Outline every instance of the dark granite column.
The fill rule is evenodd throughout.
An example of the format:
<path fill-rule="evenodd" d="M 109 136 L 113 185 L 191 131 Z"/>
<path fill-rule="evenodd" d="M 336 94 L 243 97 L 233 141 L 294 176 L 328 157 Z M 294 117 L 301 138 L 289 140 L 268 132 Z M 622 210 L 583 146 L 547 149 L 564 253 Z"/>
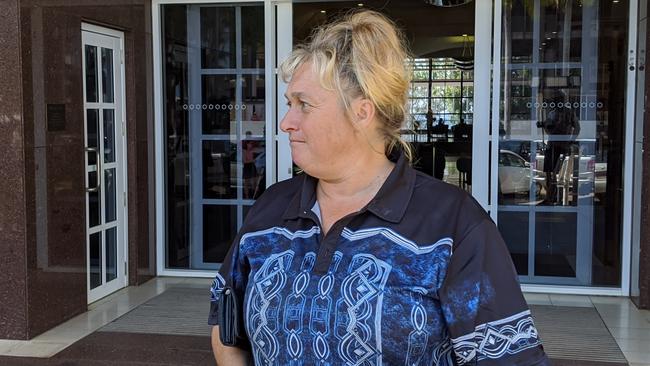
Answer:
<path fill-rule="evenodd" d="M 644 111 L 643 146 L 642 167 L 643 165 L 641 208 L 641 222 L 639 266 L 639 288 L 640 292 L 637 306 L 641 308 L 650 309 L 650 107 L 648 100 L 650 97 L 650 73 L 646 72 L 645 85 L 645 96 L 646 106 Z M 650 50 L 650 27 L 648 27 L 646 38 L 646 50 Z"/>
<path fill-rule="evenodd" d="M 19 8 L 17 0 L 0 0 L 0 57 L 0 70 L 2 74 L 0 82 L 0 219 L 0 338 L 26 339 L 28 335 L 27 318 L 27 286 L 25 208 L 25 174 L 24 157 L 21 70 Z"/>
<path fill-rule="evenodd" d="M 87 310 L 86 207 L 85 189 L 84 124 L 81 31 L 82 21 L 122 31 L 125 37 L 126 144 L 128 164 L 128 251 L 129 285 L 138 285 L 155 275 L 154 249 L 150 210 L 153 198 L 151 161 L 153 121 L 150 0 L 117 0 L 109 2 L 82 0 L 74 2 L 39 0 L 26 1 L 0 0 L 0 146 L 0 338 L 29 339 Z"/>

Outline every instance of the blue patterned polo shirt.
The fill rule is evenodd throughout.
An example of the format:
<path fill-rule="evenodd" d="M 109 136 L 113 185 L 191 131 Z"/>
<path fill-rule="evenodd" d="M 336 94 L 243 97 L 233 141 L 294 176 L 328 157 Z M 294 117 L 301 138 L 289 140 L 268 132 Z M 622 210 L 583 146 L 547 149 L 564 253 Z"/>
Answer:
<path fill-rule="evenodd" d="M 259 199 L 249 213 L 212 285 L 209 324 L 218 324 L 218 301 L 225 287 L 233 289 L 238 298 L 247 340 L 239 346 L 249 349 L 257 365 L 548 365 L 537 330 L 521 292 L 509 253 L 496 227 L 482 208 L 465 192 L 412 169 L 401 154 L 393 170 L 373 200 L 358 212 L 341 218 L 324 236 L 321 231 L 315 179 L 304 174 L 271 186 Z"/>

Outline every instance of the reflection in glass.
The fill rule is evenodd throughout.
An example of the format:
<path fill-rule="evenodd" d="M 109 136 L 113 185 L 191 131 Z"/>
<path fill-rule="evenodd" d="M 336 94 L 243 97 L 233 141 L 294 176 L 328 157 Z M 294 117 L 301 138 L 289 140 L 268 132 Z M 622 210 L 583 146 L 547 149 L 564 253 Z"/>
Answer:
<path fill-rule="evenodd" d="M 105 248 L 106 256 L 106 277 L 105 281 L 109 282 L 117 277 L 117 227 L 113 227 L 105 231 L 106 242 Z"/>
<path fill-rule="evenodd" d="M 535 276 L 542 276 L 571 277 L 576 277 L 577 225 L 577 215 L 573 213 L 545 212 L 536 215 L 535 248 Z"/>
<path fill-rule="evenodd" d="M 113 59 L 113 49 L 101 48 L 102 81 L 102 103 L 114 103 L 114 79 L 113 74 L 114 70 Z"/>
<path fill-rule="evenodd" d="M 528 245 L 529 241 L 528 235 L 529 231 L 528 216 L 528 212 L 504 212 L 499 215 L 498 227 L 507 246 L 510 252 L 512 260 L 519 275 L 528 275 L 528 258 L 529 249 Z"/>
<path fill-rule="evenodd" d="M 101 224 L 101 209 L 100 190 L 96 191 L 91 191 L 87 193 L 88 197 L 89 216 L 88 219 L 89 223 L 89 227 L 93 227 Z M 97 187 L 98 177 L 97 179 L 98 174 L 96 171 L 88 172 L 88 187 L 92 188 Z"/>
<path fill-rule="evenodd" d="M 164 112 L 165 130 L 166 167 L 165 194 L 167 223 L 166 228 L 166 258 L 165 265 L 169 268 L 189 268 L 190 228 L 190 157 L 189 141 L 188 78 L 188 58 L 187 29 L 188 5 L 164 4 L 161 9 L 164 27 L 160 30 L 163 36 L 164 50 L 163 58 L 165 62 L 163 83 L 165 106 Z"/>
<path fill-rule="evenodd" d="M 222 262 L 231 245 L 237 229 L 237 206 L 215 205 L 203 205 L 203 218 L 204 222 L 203 229 L 203 261 L 209 263 L 218 263 Z"/>
<path fill-rule="evenodd" d="M 99 133 L 98 129 L 99 117 L 99 110 L 95 109 L 87 109 L 87 117 L 86 121 L 87 125 L 87 147 L 97 149 L 99 146 Z M 97 164 L 97 153 L 94 151 L 87 151 L 88 166 L 92 166 Z"/>
<path fill-rule="evenodd" d="M 242 68 L 264 69 L 264 8 L 260 6 L 243 6 L 241 9 L 242 27 L 241 31 L 242 49 Z"/>
<path fill-rule="evenodd" d="M 116 205 L 117 201 L 116 192 L 116 168 L 106 169 L 104 172 L 105 182 L 104 186 L 105 198 L 105 223 L 109 223 L 116 220 Z"/>
<path fill-rule="evenodd" d="M 202 119 L 201 121 L 203 134 L 236 134 L 237 130 L 236 125 L 236 95 L 235 97 L 237 75 L 203 75 L 202 80 L 202 104 L 207 107 L 202 109 Z"/>
<path fill-rule="evenodd" d="M 216 7 L 200 7 L 201 66 L 204 68 L 236 68 L 236 50 L 235 7 Z"/>
<path fill-rule="evenodd" d="M 203 191 L 203 198 L 236 198 L 237 156 L 237 145 L 229 141 L 202 141 Z"/>
<path fill-rule="evenodd" d="M 242 92 L 245 109 L 242 112 L 242 120 L 241 124 L 243 135 L 241 138 L 241 157 L 243 164 L 242 179 L 243 193 L 242 195 L 244 199 L 256 199 L 262 194 L 265 189 L 266 184 L 265 179 L 266 152 L 265 145 L 265 102 L 264 75 L 248 75 L 243 78 L 244 83 Z"/>
<path fill-rule="evenodd" d="M 85 79 L 86 91 L 86 102 L 98 102 L 98 81 L 97 58 L 97 46 L 85 45 L 85 73 L 86 81 Z"/>
<path fill-rule="evenodd" d="M 533 240 L 534 252 L 528 252 L 527 263 L 535 263 L 521 281 L 548 284 L 569 284 L 591 286 L 619 286 L 621 269 L 621 226 L 624 120 L 626 65 L 619 52 L 627 49 L 627 16 L 628 0 L 615 4 L 600 2 L 541 2 L 541 6 L 531 7 L 524 1 L 513 1 L 503 8 L 501 93 L 503 100 L 499 124 L 498 219 L 504 237 L 508 236 L 509 225 L 523 228 L 522 218 L 528 218 L 527 236 Z"/>
<path fill-rule="evenodd" d="M 103 109 L 103 125 L 104 143 L 103 147 L 104 151 L 104 162 L 106 163 L 115 162 L 115 132 L 114 109 Z"/>
<path fill-rule="evenodd" d="M 207 4 L 195 5 L 162 4 L 165 71 L 164 82 L 166 145 L 166 208 L 167 220 L 166 267 L 188 269 L 211 269 L 222 260 L 245 216 L 248 209 L 265 188 L 265 111 L 266 107 L 264 83 L 264 8 L 261 3 L 216 6 Z"/>
<path fill-rule="evenodd" d="M 89 267 L 90 285 L 90 289 L 94 289 L 102 284 L 102 232 L 97 232 L 89 236 Z"/>

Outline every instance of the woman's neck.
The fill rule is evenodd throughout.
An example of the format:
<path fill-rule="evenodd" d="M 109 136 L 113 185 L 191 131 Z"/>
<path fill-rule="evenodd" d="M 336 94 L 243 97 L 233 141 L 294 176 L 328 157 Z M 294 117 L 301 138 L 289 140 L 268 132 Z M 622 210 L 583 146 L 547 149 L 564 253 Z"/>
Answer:
<path fill-rule="evenodd" d="M 318 182 L 317 197 L 319 201 L 342 202 L 341 203 L 362 201 L 374 197 L 381 187 L 391 172 L 394 164 L 383 155 L 369 159 L 359 159 L 348 165 L 340 176 L 332 178 L 320 178 Z"/>

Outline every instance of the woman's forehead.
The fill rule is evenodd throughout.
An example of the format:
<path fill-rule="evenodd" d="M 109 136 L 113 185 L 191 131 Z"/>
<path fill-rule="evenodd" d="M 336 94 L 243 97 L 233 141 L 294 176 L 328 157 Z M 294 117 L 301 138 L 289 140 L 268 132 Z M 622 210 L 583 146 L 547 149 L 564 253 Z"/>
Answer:
<path fill-rule="evenodd" d="M 287 94 L 291 95 L 300 93 L 305 94 L 311 94 L 319 89 L 323 89 L 317 77 L 316 73 L 312 69 L 311 65 L 303 64 L 296 69 L 292 76 L 288 86 Z"/>

